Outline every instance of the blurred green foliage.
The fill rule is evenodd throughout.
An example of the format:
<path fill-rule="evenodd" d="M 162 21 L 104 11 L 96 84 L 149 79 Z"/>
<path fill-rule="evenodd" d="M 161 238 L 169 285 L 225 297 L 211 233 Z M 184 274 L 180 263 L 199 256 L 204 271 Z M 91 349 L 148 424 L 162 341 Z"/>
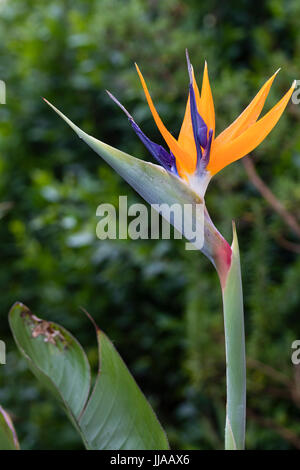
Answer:
<path fill-rule="evenodd" d="M 78 438 L 58 407 L 38 386 L 13 344 L 7 321 L 8 310 L 15 300 L 25 302 L 37 315 L 59 322 L 79 338 L 87 350 L 93 369 L 97 364 L 97 348 L 93 330 L 78 307 L 85 307 L 112 339 L 155 409 L 169 436 L 172 447 L 182 449 L 222 449 L 225 408 L 225 368 L 222 308 L 217 276 L 208 261 L 200 253 L 185 251 L 182 241 L 99 241 L 96 237 L 96 207 L 104 201 L 118 205 L 118 195 L 128 195 L 131 203 L 140 198 L 40 100 L 44 95 L 84 130 L 106 142 L 141 158 L 151 159 L 132 131 L 125 117 L 103 91 L 108 88 L 124 103 L 148 135 L 156 141 L 160 139 L 145 101 L 133 63 L 138 62 L 146 78 L 163 119 L 175 135 L 179 130 L 184 111 L 188 81 L 184 51 L 187 46 L 200 82 L 204 59 L 208 61 L 217 115 L 217 132 L 221 130 L 239 114 L 263 83 L 279 67 L 283 67 L 273 86 L 267 106 L 274 104 L 288 88 L 292 80 L 300 78 L 300 2 L 296 0 L 209 2 L 169 0 L 77 0 L 21 1 L 1 1 L 0 77 L 7 85 L 7 104 L 0 107 L 0 144 L 1 338 L 7 342 L 7 364 L 0 367 L 0 403 L 12 413 L 23 449 L 82 448 Z M 300 257 L 283 241 L 300 242 L 249 181 L 242 162 L 237 162 L 217 175 L 207 192 L 207 206 L 214 221 L 227 238 L 231 240 L 231 218 L 237 221 L 244 284 L 248 367 L 248 403 L 247 448 L 252 449 L 292 449 L 300 446 L 300 372 L 291 362 L 291 342 L 300 338 Z M 290 103 L 280 123 L 253 155 L 259 174 L 285 207 L 300 220 L 300 107 Z"/>

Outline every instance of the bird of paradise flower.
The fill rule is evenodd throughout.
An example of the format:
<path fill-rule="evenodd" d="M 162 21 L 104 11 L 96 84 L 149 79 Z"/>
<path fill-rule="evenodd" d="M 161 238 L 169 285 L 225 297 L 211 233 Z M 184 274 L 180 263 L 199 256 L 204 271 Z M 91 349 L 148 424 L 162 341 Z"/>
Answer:
<path fill-rule="evenodd" d="M 179 135 L 177 139 L 169 132 L 163 123 L 154 105 L 143 76 L 137 64 L 136 68 L 144 90 L 148 104 L 156 124 L 169 149 L 169 153 L 160 145 L 151 141 L 141 130 L 132 117 L 121 103 L 108 91 L 109 96 L 115 101 L 126 114 L 132 127 L 140 139 L 156 160 L 167 170 L 176 174 L 188 182 L 199 195 L 204 196 L 208 183 L 213 176 L 231 163 L 241 158 L 253 150 L 260 144 L 275 126 L 282 114 L 293 92 L 296 81 L 278 103 L 263 117 L 258 120 L 273 82 L 280 68 L 273 75 L 262 87 L 249 105 L 235 121 L 215 138 L 215 112 L 213 98 L 209 80 L 207 63 L 205 62 L 201 92 L 200 94 L 195 78 L 193 68 L 190 62 L 188 52 L 186 51 L 187 62 L 190 81 L 189 86 L 189 93 L 184 118 Z"/>
<path fill-rule="evenodd" d="M 295 88 L 296 81 L 276 105 L 260 119 L 259 118 L 273 82 L 278 71 L 265 83 L 248 106 L 234 122 L 219 135 L 215 137 L 215 114 L 212 93 L 209 81 L 207 64 L 205 62 L 201 92 L 198 88 L 187 51 L 186 53 L 189 77 L 189 93 L 183 122 L 177 139 L 167 130 L 155 107 L 140 69 L 136 66 L 151 112 L 158 128 L 167 145 L 168 150 L 148 138 L 122 104 L 108 91 L 109 96 L 117 103 L 127 116 L 134 131 L 160 166 L 135 158 L 90 136 L 84 132 L 51 104 L 45 100 L 93 150 L 99 154 L 147 201 L 152 204 L 156 203 L 205 204 L 204 198 L 208 184 L 213 176 L 231 163 L 243 157 L 259 145 L 275 126 L 287 105 Z M 233 241 L 231 247 L 214 225 L 205 206 L 204 219 L 204 243 L 201 250 L 212 262 L 219 275 L 222 291 L 225 335 L 227 394 L 225 438 L 225 449 L 243 449 L 245 441 L 246 401 L 246 377 L 244 315 L 239 250 L 235 226 L 233 228 Z"/>

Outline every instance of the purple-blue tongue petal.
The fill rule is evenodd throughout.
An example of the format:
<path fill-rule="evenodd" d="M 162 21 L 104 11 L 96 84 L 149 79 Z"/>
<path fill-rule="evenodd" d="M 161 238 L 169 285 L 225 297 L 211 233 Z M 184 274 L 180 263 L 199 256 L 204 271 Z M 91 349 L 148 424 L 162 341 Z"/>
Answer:
<path fill-rule="evenodd" d="M 196 102 L 195 93 L 193 85 L 193 77 L 192 66 L 189 57 L 187 49 L 186 52 L 186 56 L 187 60 L 188 70 L 190 81 L 189 87 L 190 95 L 190 105 L 192 125 L 195 142 L 196 146 L 197 153 L 197 157 L 198 163 L 202 156 L 202 152 L 201 147 L 205 148 L 207 144 L 207 127 L 202 117 L 198 112 Z"/>
<path fill-rule="evenodd" d="M 213 133 L 213 129 L 210 129 L 209 131 L 209 135 L 207 145 L 204 151 L 203 156 L 203 161 L 205 162 L 205 166 L 207 166 L 209 162 L 210 156 L 211 145 L 212 141 Z"/>
<path fill-rule="evenodd" d="M 135 132 L 145 146 L 155 159 L 167 170 L 177 174 L 176 163 L 175 158 L 173 154 L 166 151 L 161 145 L 157 144 L 152 141 L 144 134 L 140 128 L 136 123 L 133 118 L 123 105 L 107 90 L 106 90 L 111 99 L 120 107 L 127 116 L 132 127 Z"/>
<path fill-rule="evenodd" d="M 139 127 L 132 118 L 129 121 L 133 129 L 147 149 L 160 164 L 169 171 L 174 170 L 175 162 L 175 158 L 173 154 L 166 151 L 161 145 L 157 144 L 152 141 L 143 133 Z"/>
<path fill-rule="evenodd" d="M 210 156 L 211 145 L 212 141 L 213 131 L 211 128 L 209 131 L 209 135 L 208 139 L 207 144 L 203 152 L 203 154 L 202 158 L 197 160 L 197 165 L 196 170 L 199 175 L 201 175 L 205 170 L 209 162 Z"/>
<path fill-rule="evenodd" d="M 205 148 L 207 144 L 207 127 L 204 121 L 201 116 L 198 112 L 196 104 L 195 94 L 194 89 L 191 83 L 189 87 L 190 91 L 190 102 L 191 114 L 192 124 L 195 141 L 197 146 Z M 201 153 L 201 148 L 200 151 Z"/>

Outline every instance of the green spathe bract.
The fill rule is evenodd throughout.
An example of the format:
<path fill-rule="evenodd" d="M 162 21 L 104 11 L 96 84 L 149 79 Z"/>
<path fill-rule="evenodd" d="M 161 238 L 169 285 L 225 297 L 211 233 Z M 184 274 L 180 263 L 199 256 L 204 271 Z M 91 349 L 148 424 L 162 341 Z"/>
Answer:
<path fill-rule="evenodd" d="M 235 449 L 239 450 L 244 449 L 245 438 L 246 398 L 246 377 L 245 354 L 244 320 L 243 303 L 243 298 L 239 249 L 235 226 L 234 224 L 233 229 L 232 256 L 231 263 L 224 289 L 222 290 L 223 296 L 224 321 L 225 331 L 226 356 L 227 392 L 226 426 L 225 433 L 225 445 L 226 449 L 234 450 Z"/>
<path fill-rule="evenodd" d="M 27 307 L 20 303 L 16 303 L 12 308 L 9 315 L 10 325 L 18 348 L 27 361 L 29 366 L 43 386 L 53 393 L 60 402 L 77 430 L 80 434 L 87 449 L 95 450 L 165 450 L 169 448 L 167 438 L 152 409 L 131 375 L 126 366 L 111 342 L 103 332 L 96 328 L 99 351 L 99 369 L 95 386 L 91 391 L 90 382 L 90 369 L 86 354 L 76 339 L 66 330 L 57 324 L 40 319 L 31 313 Z"/>
<path fill-rule="evenodd" d="M 45 100 L 54 111 L 75 131 L 79 138 L 85 142 L 99 155 L 121 176 L 150 204 L 167 204 L 171 207 L 174 203 L 182 205 L 187 204 L 193 205 L 200 204 L 204 204 L 204 244 L 200 247 L 202 252 L 210 259 L 213 264 L 216 264 L 215 254 L 223 249 L 224 243 L 228 244 L 213 224 L 205 207 L 204 200 L 187 184 L 180 178 L 168 172 L 160 166 L 134 157 L 102 142 L 84 132 L 62 113 L 50 103 Z M 190 226 L 195 227 L 195 222 L 193 219 Z M 194 218 L 195 211 L 192 212 Z"/>

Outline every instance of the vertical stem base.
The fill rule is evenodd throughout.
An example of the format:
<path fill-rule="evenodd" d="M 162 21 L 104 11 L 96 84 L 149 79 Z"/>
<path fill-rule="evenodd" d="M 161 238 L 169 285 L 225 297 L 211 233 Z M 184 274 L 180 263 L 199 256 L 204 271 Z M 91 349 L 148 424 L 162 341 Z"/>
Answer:
<path fill-rule="evenodd" d="M 227 396 L 226 416 L 225 439 L 225 449 L 232 450 L 243 450 L 245 443 L 246 400 L 246 371 L 245 348 L 244 318 L 242 285 L 238 242 L 235 227 L 233 228 L 232 258 L 225 285 L 222 289 L 224 314 L 226 358 Z"/>

